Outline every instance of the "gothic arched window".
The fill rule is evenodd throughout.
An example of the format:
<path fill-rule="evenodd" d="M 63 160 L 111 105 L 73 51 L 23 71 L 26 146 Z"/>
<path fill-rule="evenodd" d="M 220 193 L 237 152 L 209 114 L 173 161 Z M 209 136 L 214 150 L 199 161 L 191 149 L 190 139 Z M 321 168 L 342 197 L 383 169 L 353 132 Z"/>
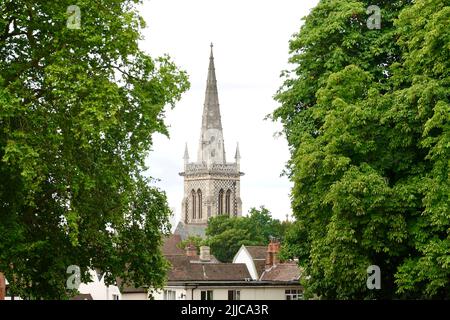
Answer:
<path fill-rule="evenodd" d="M 227 190 L 225 200 L 225 210 L 226 214 L 230 215 L 231 209 L 231 190 Z"/>
<path fill-rule="evenodd" d="M 219 192 L 218 203 L 218 213 L 219 215 L 223 214 L 223 205 L 224 195 L 224 191 L 222 188 Z"/>
<path fill-rule="evenodd" d="M 198 218 L 201 219 L 202 219 L 202 193 L 200 189 L 199 188 L 197 192 L 198 198 Z"/>
<path fill-rule="evenodd" d="M 192 219 L 195 220 L 196 218 L 196 194 L 195 190 L 192 190 L 191 194 L 192 200 Z"/>

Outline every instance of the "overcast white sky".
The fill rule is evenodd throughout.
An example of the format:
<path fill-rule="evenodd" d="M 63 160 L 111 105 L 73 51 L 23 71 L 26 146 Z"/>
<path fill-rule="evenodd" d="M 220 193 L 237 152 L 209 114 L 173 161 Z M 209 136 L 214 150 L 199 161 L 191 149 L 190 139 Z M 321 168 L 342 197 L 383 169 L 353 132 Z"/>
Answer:
<path fill-rule="evenodd" d="M 279 76 L 281 71 L 288 68 L 288 42 L 293 33 L 297 32 L 303 23 L 302 19 L 319 0 L 147 0 L 140 11 L 147 23 L 141 47 L 154 57 L 168 53 L 179 67 L 187 71 L 190 78 L 191 88 L 173 110 L 167 108 L 166 123 L 169 127 L 170 139 L 155 134 L 153 150 L 146 162 L 151 176 L 161 180 L 157 185 L 167 192 L 170 207 L 175 210 L 174 222 L 179 220 L 183 193 L 183 179 L 178 174 L 183 168 L 184 143 L 188 143 L 191 161 L 196 160 L 206 82 L 210 44 L 214 43 L 215 62 L 227 161 L 233 161 L 237 141 L 240 145 L 241 158 L 241 169 L 245 174 L 241 179 L 241 194 L 244 215 L 253 207 L 266 206 L 276 218 L 283 219 L 291 212 L 289 196 L 291 185 L 287 178 L 280 175 L 289 157 L 288 147 L 284 137 L 274 138 L 274 133 L 280 131 L 281 126 L 263 118 L 278 106 L 273 97 L 282 82 Z"/>

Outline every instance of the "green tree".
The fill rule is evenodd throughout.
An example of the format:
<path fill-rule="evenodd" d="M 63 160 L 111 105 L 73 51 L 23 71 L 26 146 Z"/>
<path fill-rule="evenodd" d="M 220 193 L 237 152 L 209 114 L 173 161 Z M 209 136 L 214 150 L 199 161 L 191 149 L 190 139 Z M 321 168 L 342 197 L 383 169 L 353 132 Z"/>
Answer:
<path fill-rule="evenodd" d="M 304 240 L 307 238 L 307 232 L 305 226 L 303 225 L 303 221 L 295 221 L 288 225 L 284 233 L 284 237 L 280 252 L 280 260 L 291 260 L 308 255 L 308 252 L 304 252 L 305 248 L 303 245 Z"/>
<path fill-rule="evenodd" d="M 204 239 L 202 237 L 198 236 L 189 236 L 189 237 L 184 240 L 183 240 L 177 244 L 177 247 L 182 249 L 184 250 L 190 244 L 196 245 L 195 246 L 197 250 L 197 254 L 200 254 L 200 247 L 204 245 L 205 243 Z"/>
<path fill-rule="evenodd" d="M 284 234 L 283 231 L 287 228 L 285 223 L 281 223 L 278 219 L 273 219 L 269 210 L 262 206 L 261 209 L 251 208 L 248 216 L 240 217 L 230 217 L 226 215 L 222 215 L 210 218 L 208 224 L 206 231 L 207 238 L 204 243 L 211 247 L 211 252 L 218 260 L 229 263 L 242 245 L 267 245 L 271 236 L 282 240 Z"/>
<path fill-rule="evenodd" d="M 449 147 L 449 86 L 448 26 L 449 8 L 442 0 L 397 1 L 377 1 L 382 16 L 381 29 L 370 30 L 366 26 L 365 8 L 375 3 L 369 1 L 323 0 L 310 13 L 300 31 L 290 42 L 291 60 L 296 65 L 275 98 L 282 104 L 272 115 L 281 120 L 292 153 L 287 172 L 294 183 L 292 204 L 297 221 L 287 233 L 288 249 L 284 254 L 298 257 L 307 277 L 303 277 L 307 295 L 315 294 L 325 298 L 429 298 L 450 297 L 450 272 Z M 368 290 L 366 286 L 366 268 L 371 265 L 381 266 L 382 290 Z"/>
<path fill-rule="evenodd" d="M 403 64 L 396 66 L 394 89 L 392 95 L 387 97 L 394 101 L 391 112 L 387 114 L 388 119 L 394 119 L 396 126 L 404 132 L 405 120 L 410 124 L 409 135 L 414 137 L 413 144 L 416 156 L 420 158 L 420 162 L 411 167 L 408 177 L 405 182 L 414 192 L 404 194 L 404 199 L 414 206 L 414 210 L 409 211 L 408 222 L 410 233 L 410 242 L 414 250 L 412 255 L 406 256 L 395 275 L 399 293 L 403 293 L 408 297 L 425 297 L 450 298 L 450 84 L 450 35 L 448 28 L 450 17 L 450 7 L 448 1 L 438 0 L 423 0 L 402 11 L 396 24 L 399 35 L 399 43 L 405 51 Z M 413 200 L 411 194 L 418 198 Z"/>
<path fill-rule="evenodd" d="M 81 0 L 75 2 L 81 12 L 81 29 L 67 28 L 67 9 L 74 1 L 51 1 L 4 0 L 0 4 L 0 270 L 4 272 L 15 294 L 25 298 L 66 298 L 71 292 L 66 291 L 67 267 L 75 264 L 81 268 L 83 281 L 88 280 L 87 270 L 97 268 L 105 272 L 107 282 L 112 284 L 117 276 L 130 283 L 160 287 L 164 284 L 167 264 L 160 252 L 161 234 L 168 232 L 168 216 L 170 212 L 164 192 L 149 185 L 150 181 L 143 177 L 144 159 L 151 147 L 153 132 L 168 134 L 164 122 L 164 105 L 175 103 L 188 86 L 187 76 L 174 65 L 167 56 L 153 59 L 137 47 L 141 28 L 146 25 L 136 10 L 141 0 Z"/>

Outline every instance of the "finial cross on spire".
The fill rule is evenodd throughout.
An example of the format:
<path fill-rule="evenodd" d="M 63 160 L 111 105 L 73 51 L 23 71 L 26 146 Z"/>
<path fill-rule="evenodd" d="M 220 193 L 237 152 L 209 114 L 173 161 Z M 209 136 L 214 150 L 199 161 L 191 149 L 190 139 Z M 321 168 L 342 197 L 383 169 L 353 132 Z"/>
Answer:
<path fill-rule="evenodd" d="M 211 46 L 210 58 L 213 59 L 213 46 L 214 46 L 212 42 L 211 41 L 210 48 Z"/>

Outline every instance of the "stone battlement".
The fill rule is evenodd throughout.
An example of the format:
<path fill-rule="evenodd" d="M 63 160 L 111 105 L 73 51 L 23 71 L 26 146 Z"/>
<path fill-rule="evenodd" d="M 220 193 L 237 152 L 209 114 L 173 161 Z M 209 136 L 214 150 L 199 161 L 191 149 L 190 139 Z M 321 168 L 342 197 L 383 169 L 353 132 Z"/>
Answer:
<path fill-rule="evenodd" d="M 182 175 L 199 174 L 240 174 L 238 166 L 236 163 L 229 163 L 223 164 L 215 163 L 208 167 L 206 163 L 188 163 L 185 167 L 185 172 L 182 173 Z"/>

